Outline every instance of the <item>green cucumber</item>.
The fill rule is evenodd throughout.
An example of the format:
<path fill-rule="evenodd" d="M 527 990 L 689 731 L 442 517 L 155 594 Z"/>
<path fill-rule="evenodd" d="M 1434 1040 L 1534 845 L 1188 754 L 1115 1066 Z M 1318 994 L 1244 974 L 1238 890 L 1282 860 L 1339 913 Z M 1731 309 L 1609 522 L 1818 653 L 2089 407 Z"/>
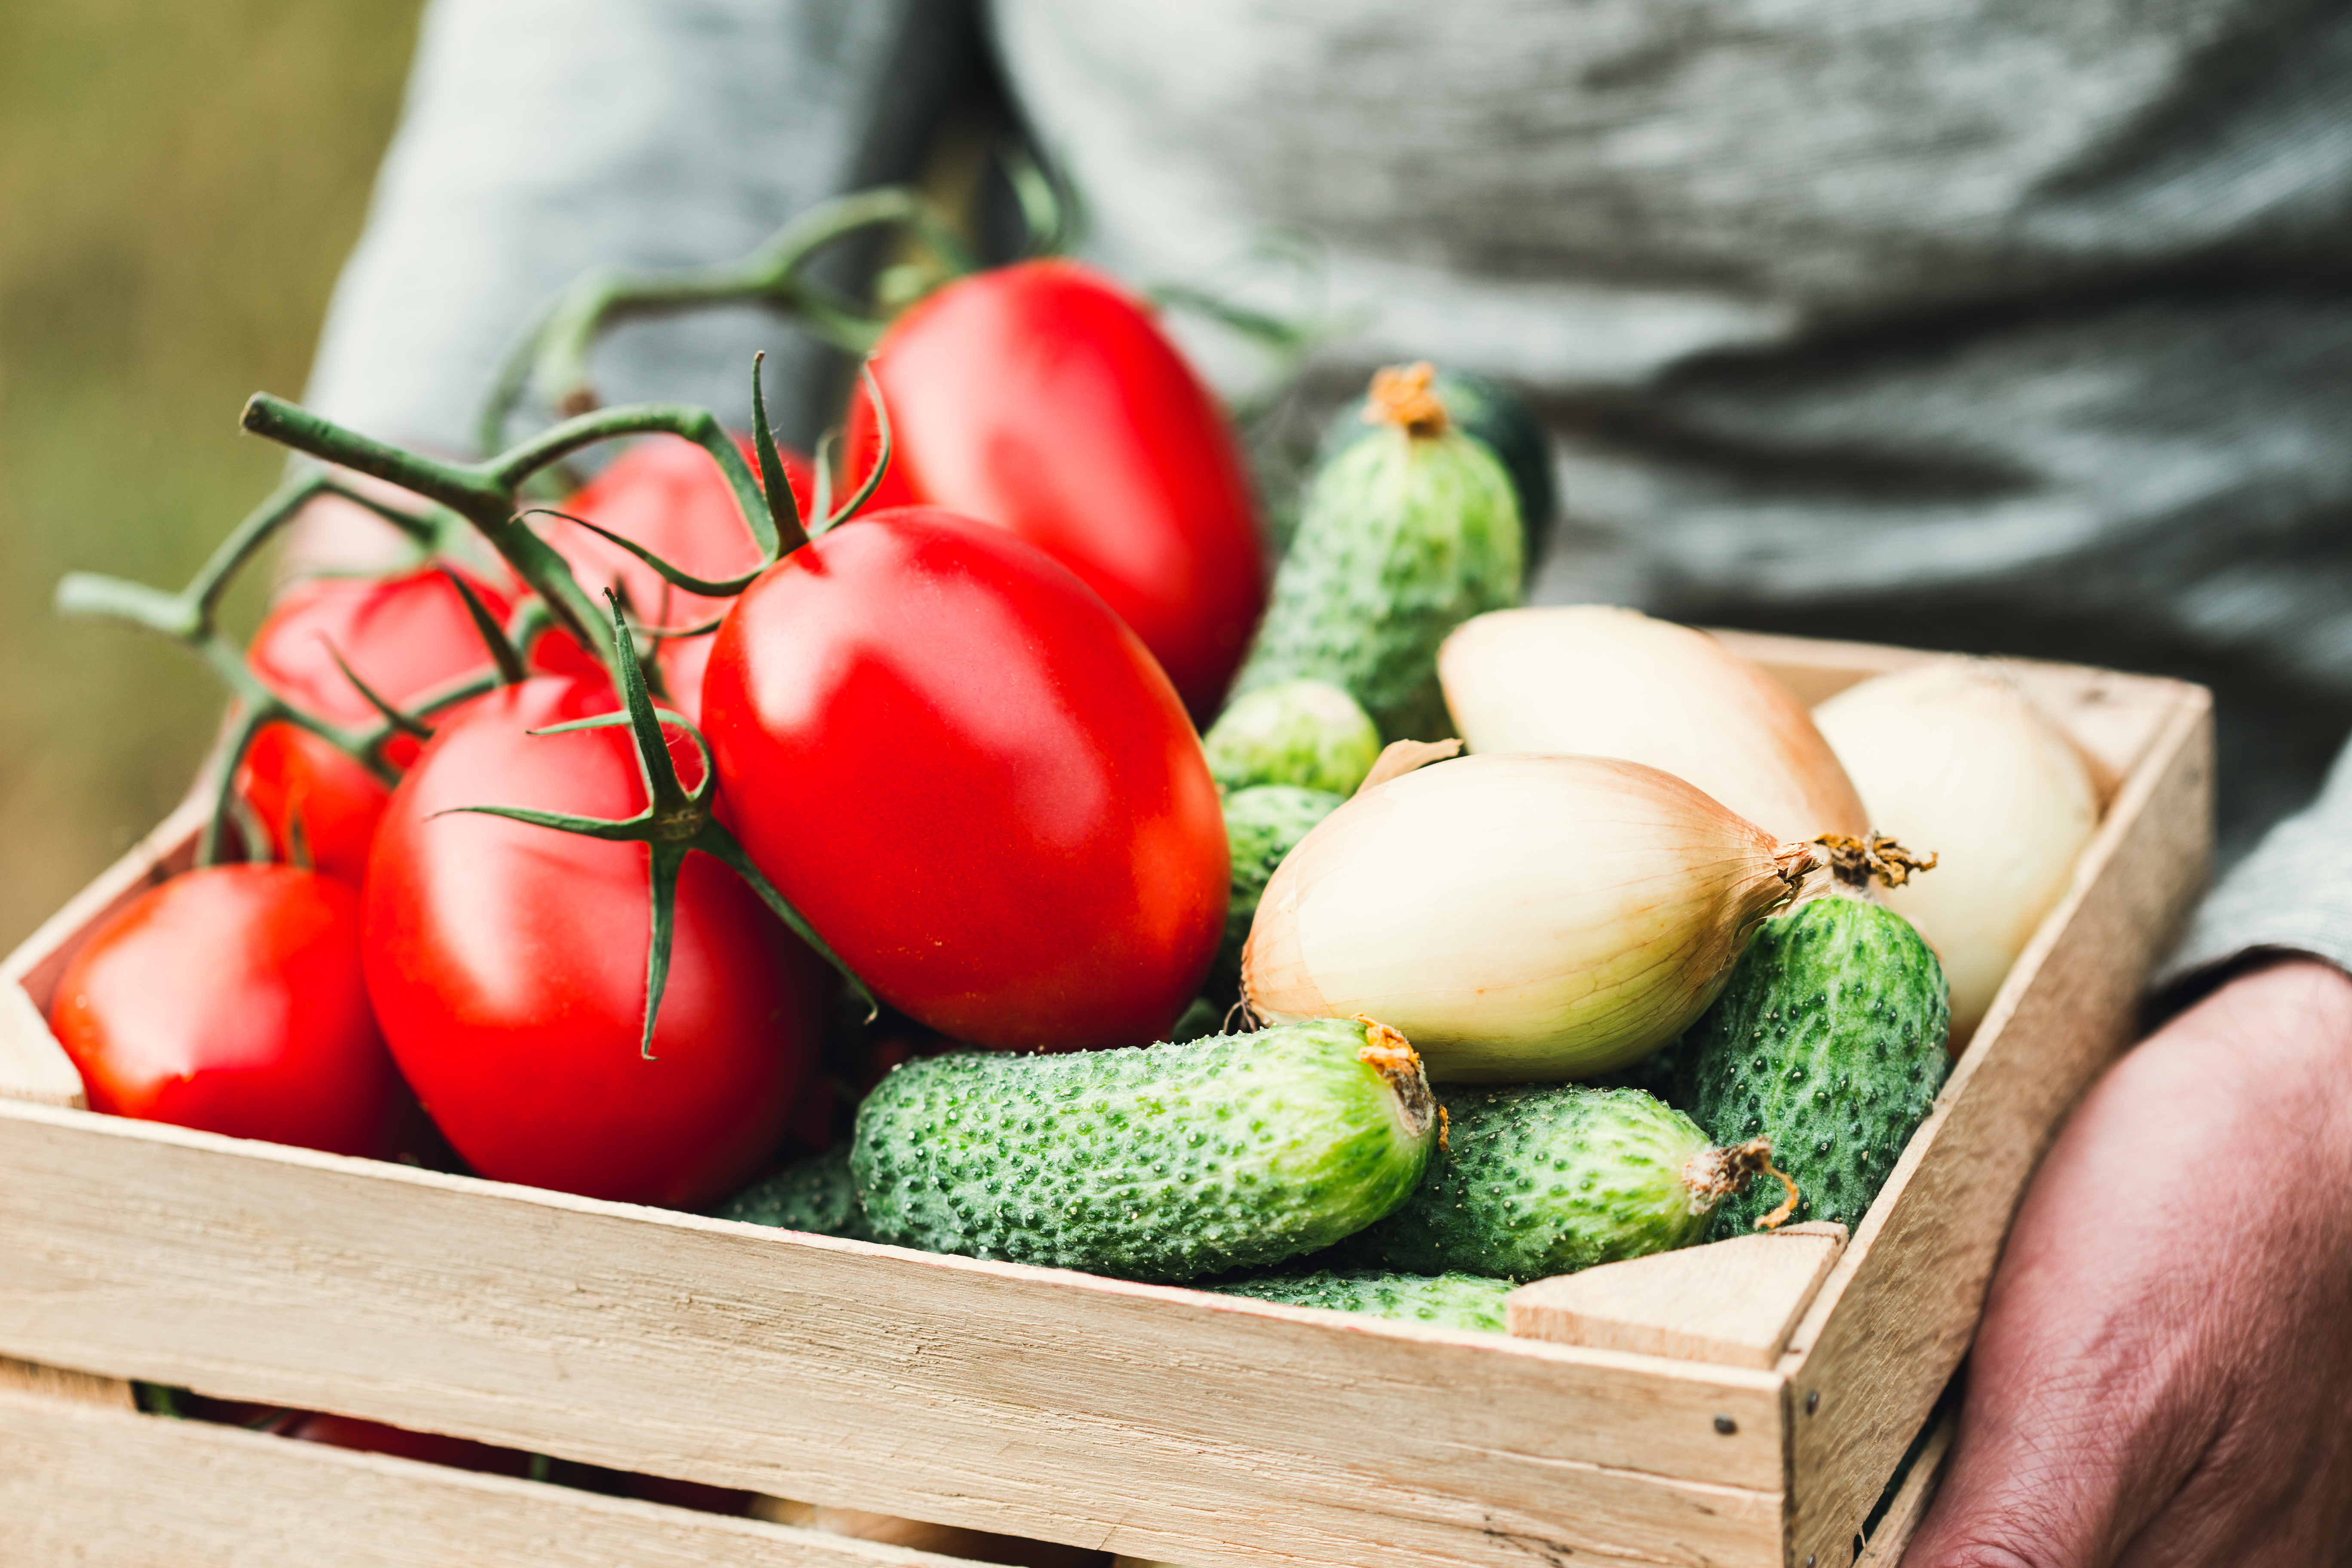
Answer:
<path fill-rule="evenodd" d="M 1224 931 L 1207 984 L 1213 995 L 1230 998 L 1238 993 L 1241 956 L 1263 891 L 1283 859 L 1318 824 L 1346 802 L 1340 795 L 1280 784 L 1267 784 L 1242 790 L 1227 796 L 1223 803 L 1230 855 L 1230 896 Z"/>
<path fill-rule="evenodd" d="M 1241 695 L 1306 676 L 1331 682 L 1360 702 L 1387 739 L 1442 739 L 1453 732 L 1433 662 L 1438 646 L 1455 626 L 1474 616 L 1518 604 L 1525 557 L 1520 516 L 1508 476 L 1491 450 L 1450 426 L 1444 404 L 1429 391 L 1426 365 L 1383 373 L 1375 378 L 1373 400 L 1383 425 L 1335 454 L 1312 479 L 1297 537 L 1276 573 L 1270 605 L 1234 690 Z"/>
<path fill-rule="evenodd" d="M 1907 921 L 1882 904 L 1834 892 L 1764 921 L 1717 1000 L 1682 1037 L 1675 1099 L 1719 1141 L 1766 1138 L 1803 1194 L 1802 1217 L 1858 1225 L 1949 1072 L 1948 987 L 1936 956 Z M 1763 1201 L 1752 1194 L 1721 1211 L 1715 1222 L 1723 1235 L 1743 1229 Z"/>
<path fill-rule="evenodd" d="M 1371 719 L 1348 693 L 1327 681 L 1304 678 L 1263 687 L 1235 700 L 1220 716 L 1202 739 L 1212 774 L 1221 790 L 1235 792 L 1264 784 L 1288 784 L 1345 796 L 1353 793 L 1370 771 L 1381 748 L 1380 734 Z"/>
<path fill-rule="evenodd" d="M 737 1194 L 718 1210 L 716 1217 L 832 1237 L 866 1237 L 867 1234 L 851 1175 L 848 1146 L 840 1144 L 824 1152 L 803 1157 Z"/>
<path fill-rule="evenodd" d="M 1056 1056 L 961 1053 L 907 1063 L 889 1074 L 860 1107 L 851 1158 L 856 1187 L 875 1239 L 932 1250 L 1173 1282 L 1238 1269 L 1269 1267 L 1324 1247 L 1386 1215 L 1414 1190 L 1438 1136 L 1438 1111 L 1415 1054 L 1397 1032 L 1360 1021 L 1319 1019 L 1242 1036 Z"/>
<path fill-rule="evenodd" d="M 1511 1281 L 1453 1272 L 1432 1276 L 1389 1271 L 1323 1269 L 1307 1272 L 1262 1275 L 1205 1287 L 1213 1291 L 1286 1304 L 1365 1313 L 1445 1328 L 1506 1332 L 1505 1298 L 1513 1288 Z"/>
<path fill-rule="evenodd" d="M 1507 385 L 1474 372 L 1440 367 L 1431 387 L 1461 431 L 1488 447 L 1509 476 L 1524 527 L 1524 554 L 1527 571 L 1533 574 L 1543 558 L 1559 506 L 1549 436 L 1526 400 Z M 1325 431 L 1322 452 L 1326 459 L 1369 433 L 1365 401 L 1360 400 L 1340 410 Z"/>
<path fill-rule="evenodd" d="M 1765 1168 L 1769 1151 L 1759 1143 L 1737 1149 L 1715 1148 L 1693 1120 L 1639 1089 L 1533 1085 L 1447 1094 L 1447 1135 L 1421 1187 L 1394 1214 L 1337 1247 L 1328 1257 L 1336 1263 L 1431 1274 L 1452 1270 L 1526 1281 L 1687 1246 L 1703 1238 L 1717 1204 Z"/>

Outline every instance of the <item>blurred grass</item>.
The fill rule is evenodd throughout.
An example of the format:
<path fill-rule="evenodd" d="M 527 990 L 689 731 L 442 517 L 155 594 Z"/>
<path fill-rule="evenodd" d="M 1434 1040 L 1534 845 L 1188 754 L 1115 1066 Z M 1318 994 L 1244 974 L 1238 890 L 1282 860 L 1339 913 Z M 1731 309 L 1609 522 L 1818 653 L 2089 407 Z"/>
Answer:
<path fill-rule="evenodd" d="M 235 429 L 241 401 L 258 387 L 299 395 L 331 286 L 361 224 L 376 164 L 394 124 L 419 0 L 352 0 L 320 6 L 286 0 L 59 0 L 0 5 L 0 949 L 14 943 L 165 813 L 184 792 L 220 711 L 216 689 L 180 650 L 110 626 L 58 621 L 48 607 L 55 581 L 69 568 L 98 569 L 175 589 L 280 473 L 278 452 Z M 260 598 L 258 572 L 235 605 L 239 629 L 250 626 Z"/>

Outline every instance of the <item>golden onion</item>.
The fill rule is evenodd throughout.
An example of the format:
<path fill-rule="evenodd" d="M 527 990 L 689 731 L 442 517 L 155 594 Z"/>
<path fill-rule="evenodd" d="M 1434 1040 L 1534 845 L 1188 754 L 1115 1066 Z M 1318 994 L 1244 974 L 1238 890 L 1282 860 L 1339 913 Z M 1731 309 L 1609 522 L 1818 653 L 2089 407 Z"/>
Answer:
<path fill-rule="evenodd" d="M 1244 999 L 1268 1021 L 1370 1015 L 1411 1037 L 1434 1081 L 1526 1081 L 1582 1078 L 1630 1064 L 1677 1034 L 1709 1004 L 1762 917 L 1787 902 L 1819 859 L 1808 845 L 1779 842 L 1687 783 L 1642 763 L 1596 757 L 1483 755 L 1434 764 L 1366 789 L 1319 824 L 1285 859 L 1265 889 L 1243 958 Z"/>
<path fill-rule="evenodd" d="M 1824 832 L 1861 837 L 1870 827 L 1860 795 L 1803 705 L 1760 668 L 1702 632 L 1611 605 L 1514 608 L 1481 615 L 1455 628 L 1438 652 L 1439 672 L 1449 710 L 1471 752 L 1567 752 L 1619 757 L 1656 767 L 1690 782 L 1736 813 L 1782 838 L 1809 840 Z"/>
<path fill-rule="evenodd" d="M 1950 984 L 1952 1049 L 1964 1047 L 2034 930 L 2069 886 L 2076 859 L 2096 828 L 2097 795 L 2083 755 L 2006 672 L 1987 661 L 1954 658 L 1866 680 L 1823 702 L 1814 715 L 1858 785 L 1875 826 L 1938 858 L 1933 872 L 1885 891 L 1885 902 L 1910 920 L 1936 951 Z"/>

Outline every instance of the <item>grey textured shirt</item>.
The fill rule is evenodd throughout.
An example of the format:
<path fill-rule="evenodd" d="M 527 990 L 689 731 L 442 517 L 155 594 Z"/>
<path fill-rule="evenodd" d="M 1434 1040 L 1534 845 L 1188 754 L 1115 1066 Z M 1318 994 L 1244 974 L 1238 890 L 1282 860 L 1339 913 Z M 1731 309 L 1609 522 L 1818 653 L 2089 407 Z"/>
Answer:
<path fill-rule="evenodd" d="M 1307 395 L 1334 401 L 1380 362 L 1425 356 L 1492 372 L 1530 389 L 1557 437 L 1568 514 L 1537 596 L 1630 603 L 1679 618 L 2096 663 L 2203 679 L 2220 699 L 2224 857 L 2236 858 L 2313 794 L 2352 722 L 2352 8 L 2305 0 L 999 0 L 977 16 L 953 0 L 436 0 L 366 233 L 338 290 L 310 393 L 322 410 L 390 437 L 458 447 L 499 353 L 546 295 L 591 264 L 667 265 L 734 257 L 812 200 L 911 171 L 948 96 L 986 41 L 1024 119 L 1087 199 L 1094 256 L 1134 282 L 1183 281 L 1344 323 L 1309 371 Z M 2205 907 L 2174 973 L 2271 945 L 2352 963 L 2352 770 L 2241 862 Z M 751 311 L 627 328 L 599 358 L 608 397 L 688 396 L 741 419 L 748 351 L 780 350 L 799 378 L 784 423 L 803 432 L 824 421 L 817 355 Z M 1324 260 L 1309 280 L 1256 259 L 1275 234 L 1306 235 Z M 1229 388 L 1253 374 L 1238 345 L 1192 331 L 1187 342 Z"/>

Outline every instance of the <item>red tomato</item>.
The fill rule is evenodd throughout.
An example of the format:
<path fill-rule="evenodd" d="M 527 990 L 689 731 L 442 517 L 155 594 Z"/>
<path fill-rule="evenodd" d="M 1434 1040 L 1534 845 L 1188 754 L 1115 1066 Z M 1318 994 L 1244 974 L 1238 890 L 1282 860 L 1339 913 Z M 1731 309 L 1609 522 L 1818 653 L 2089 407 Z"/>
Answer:
<path fill-rule="evenodd" d="M 331 647 L 385 700 L 404 706 L 490 663 L 459 595 L 438 570 L 425 568 L 390 578 L 320 578 L 297 584 L 274 607 L 247 647 L 248 663 L 266 686 L 295 705 L 336 723 L 365 726 L 379 716 L 338 668 Z M 365 768 L 320 738 L 289 726 L 273 723 L 256 735 L 240 776 L 239 790 L 266 824 L 280 859 L 291 857 L 289 823 L 299 815 L 314 867 L 356 887 L 364 872 L 369 845 L 390 791 Z M 468 573 L 466 580 L 501 622 L 512 607 L 507 595 Z M 416 742 L 396 738 L 386 753 L 395 765 L 404 765 L 416 754 Z"/>
<path fill-rule="evenodd" d="M 1066 260 L 1044 260 L 982 272 L 950 284 L 907 311 L 883 334 L 873 362 L 893 431 L 893 457 L 875 505 L 932 504 L 1003 526 L 1067 565 L 1128 622 L 1160 662 L 1196 721 L 1214 716 L 1265 604 L 1260 541 L 1244 463 L 1217 403 L 1151 319 L 1148 307 L 1095 271 Z M 878 445 L 869 405 L 854 395 L 848 423 L 849 473 L 866 473 Z"/>
<path fill-rule="evenodd" d="M 371 1013 L 362 976 L 360 898 L 342 882 L 288 866 L 236 865 L 194 870 L 145 891 L 103 924 L 65 969 L 52 1003 L 51 1027 L 82 1075 L 92 1110 L 357 1156 L 389 1154 L 409 1100 Z"/>
<path fill-rule="evenodd" d="M 645 796 L 625 729 L 533 737 L 524 731 L 619 708 L 608 686 L 542 676 L 492 694 L 436 736 L 396 791 L 379 831 L 366 886 L 365 960 L 368 986 L 394 1053 L 449 1142 L 481 1175 L 605 1198 L 689 1207 L 710 1204 L 740 1187 L 780 1142 L 814 1067 L 834 977 L 730 870 L 703 855 L 689 856 L 679 881 L 672 964 L 649 1061 L 639 1055 L 650 925 L 647 849 L 449 809 L 493 804 L 620 819 L 644 809 Z M 688 773 L 692 750 L 681 738 L 673 747 Z"/>
<path fill-rule="evenodd" d="M 633 1473 L 626 1476 L 624 1485 L 627 1496 L 646 1500 L 707 1512 L 740 1517 L 749 1513 L 759 1495 L 755 1492 L 657 1476 Z"/>
<path fill-rule="evenodd" d="M 1132 632 L 1064 567 L 1005 532 L 922 508 L 865 514 L 787 556 L 744 593 L 719 632 L 706 679 L 703 719 L 726 792 L 724 812 L 751 858 L 877 994 L 924 1024 L 963 1040 L 1003 1048 L 1143 1044 L 1159 1037 L 1196 990 L 1216 945 L 1227 900 L 1228 857 L 1220 807 L 1197 738 L 1168 679 Z"/>
<path fill-rule="evenodd" d="M 502 1447 L 448 1435 L 419 1432 L 359 1418 L 316 1412 L 299 1413 L 278 1434 L 296 1440 L 323 1444 L 352 1450 L 383 1454 L 472 1471 L 524 1478 L 530 1474 L 533 1456 L 525 1451 Z"/>
<path fill-rule="evenodd" d="M 698 446 L 678 437 L 658 435 L 638 438 L 559 509 L 628 538 L 692 575 L 714 579 L 735 575 L 755 565 L 760 558 L 719 466 Z M 636 618 L 650 623 L 681 626 L 706 621 L 724 613 L 730 601 L 698 597 L 670 587 L 652 569 L 610 542 L 560 517 L 538 516 L 530 522 L 569 563 L 592 598 L 618 584 Z M 669 705 L 691 720 L 698 714 L 701 678 L 711 642 L 707 637 L 665 642 L 658 659 Z M 806 458 L 788 450 L 779 451 L 789 484 L 803 504 L 813 492 L 813 471 Z M 748 438 L 737 437 L 756 474 L 756 459 Z"/>

